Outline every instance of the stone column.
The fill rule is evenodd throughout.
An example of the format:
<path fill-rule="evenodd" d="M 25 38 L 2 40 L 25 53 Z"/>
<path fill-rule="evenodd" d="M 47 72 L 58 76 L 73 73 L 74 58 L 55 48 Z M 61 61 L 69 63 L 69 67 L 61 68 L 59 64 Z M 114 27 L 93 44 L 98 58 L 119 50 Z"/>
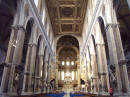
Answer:
<path fill-rule="evenodd" d="M 40 85 L 42 85 L 43 86 L 44 83 L 43 83 L 43 79 L 44 77 L 43 76 L 44 76 L 44 71 L 43 71 L 44 67 L 43 66 L 44 66 L 44 53 L 45 53 L 45 47 L 46 45 L 45 45 L 46 44 L 44 40 L 42 40 L 40 42 L 39 50 L 38 50 L 38 60 L 37 60 L 38 62 L 37 62 L 37 65 L 36 65 L 38 70 L 37 70 L 37 73 L 36 76 L 38 76 L 37 82 L 37 81 L 35 86 L 38 85 L 38 92 L 40 92 L 40 89 L 43 92 L 43 88 L 40 88 Z M 38 65 L 38 66 L 37 65 Z"/>
<path fill-rule="evenodd" d="M 92 70 L 92 74 L 91 78 L 92 82 L 92 91 L 93 93 L 97 93 L 98 87 L 98 74 L 97 69 L 96 56 L 92 54 L 89 56 L 91 56 L 91 60 Z"/>
<path fill-rule="evenodd" d="M 51 72 L 50 74 L 51 70 L 51 61 L 52 63 L 51 59 L 48 59 L 48 60 L 47 73 L 47 91 L 49 94 L 50 90 L 50 76 Z"/>
<path fill-rule="evenodd" d="M 109 51 L 110 61 L 111 65 L 114 65 L 116 70 L 116 74 L 117 86 L 117 92 L 119 92 L 119 94 L 122 90 L 122 82 L 120 72 L 120 68 L 118 62 L 117 52 L 116 45 L 114 38 L 114 35 L 112 26 L 108 24 L 106 28 L 106 34 L 108 43 L 108 47 Z"/>
<path fill-rule="evenodd" d="M 90 61 L 87 61 L 88 74 L 88 79 L 90 79 L 90 76 L 92 72 L 91 70 L 91 66 L 89 65 L 91 65 Z"/>
<path fill-rule="evenodd" d="M 44 91 L 45 94 L 47 91 L 46 87 L 47 89 L 47 71 L 48 61 L 45 61 L 44 64 L 44 70 L 43 79 L 44 77 L 43 81 L 44 85 L 43 83 L 44 87 L 43 85 Z"/>
<path fill-rule="evenodd" d="M 27 83 L 27 79 L 30 74 L 29 71 L 28 67 L 29 69 L 28 65 L 29 66 L 30 61 L 29 58 L 30 60 L 30 55 L 32 48 L 31 46 L 28 46 L 27 55 L 26 56 L 26 60 L 24 72 L 24 77 L 23 84 L 22 93 L 25 94 L 23 93 L 27 92 L 28 84 Z"/>
<path fill-rule="evenodd" d="M 77 70 L 78 82 L 78 88 L 80 88 L 80 66 L 76 67 L 79 68 Z"/>
<path fill-rule="evenodd" d="M 58 74 L 57 75 L 56 64 L 56 60 L 52 60 L 54 61 L 54 80 L 55 78 L 53 90 L 57 91 L 55 90 L 56 88 L 56 82 Z"/>
<path fill-rule="evenodd" d="M 126 64 L 120 64 L 122 60 L 123 62 L 125 59 L 125 57 L 122 44 L 120 32 L 118 24 L 117 16 L 115 7 L 114 9 L 113 7 L 112 12 L 113 12 L 112 15 L 113 15 L 112 20 L 114 24 L 111 24 L 112 28 L 113 28 L 113 32 L 116 46 L 117 50 L 117 54 L 118 62 L 120 66 L 121 77 L 122 83 L 122 88 L 123 92 L 127 92 L 126 93 L 130 92 L 129 83 L 127 69 Z M 113 2 L 112 0 L 111 2 Z"/>
<path fill-rule="evenodd" d="M 6 60 L 6 62 L 7 66 L 4 66 L 3 75 L 1 85 L 1 92 L 6 92 L 7 88 L 8 90 L 8 85 L 10 73 L 10 71 L 9 71 L 12 64 L 13 58 L 15 47 L 13 46 L 14 40 L 14 39 L 18 38 L 16 37 L 16 33 L 18 33 L 18 28 L 17 27 L 13 27 L 10 39 L 8 49 Z"/>
<path fill-rule="evenodd" d="M 121 77 L 122 83 L 123 92 L 128 92 L 126 93 L 130 92 L 129 87 L 129 83 L 127 69 L 126 64 L 120 64 L 120 61 L 125 60 L 124 51 L 123 50 L 121 38 L 119 28 L 117 24 L 113 24 L 115 25 L 112 25 L 114 34 L 115 44 L 116 42 L 117 54 L 118 62 L 120 66 Z"/>
<path fill-rule="evenodd" d="M 90 92 L 91 90 L 90 86 L 91 88 L 90 79 L 91 81 L 90 73 L 91 75 L 90 65 L 90 61 L 87 60 L 87 83 L 86 81 L 87 87 L 86 86 L 87 90 L 86 88 L 87 92 Z"/>
<path fill-rule="evenodd" d="M 109 92 L 110 86 L 109 78 L 108 67 L 106 55 L 105 45 L 106 44 L 102 45 L 102 52 L 103 56 L 102 54 L 103 58 L 102 58 L 104 63 L 104 67 L 105 79 L 105 91 L 108 92 Z"/>
<path fill-rule="evenodd" d="M 24 75 L 24 79 L 23 83 L 24 81 L 23 86 L 23 94 L 25 92 L 32 92 L 33 91 L 32 82 L 32 75 L 34 75 L 34 70 L 35 66 L 34 68 L 35 64 L 35 60 L 36 54 L 37 45 L 34 43 L 30 44 L 32 43 L 29 44 L 28 52 L 26 58 L 25 71 Z M 27 87 L 27 91 L 26 90 Z"/>
<path fill-rule="evenodd" d="M 51 66 L 52 65 L 48 64 L 47 71 L 47 93 L 51 92 L 50 91 L 50 70 Z"/>
<path fill-rule="evenodd" d="M 108 64 L 104 63 L 104 59 L 103 56 L 104 58 L 103 53 L 102 49 L 103 51 L 102 46 L 103 45 L 105 44 L 96 44 L 97 56 L 98 64 L 99 78 L 99 92 L 107 92 L 105 91 L 106 83 L 106 74 L 105 65 L 106 65 Z"/>
<path fill-rule="evenodd" d="M 10 72 L 9 70 L 10 76 L 9 77 L 8 92 L 12 93 L 15 92 L 17 92 L 13 90 L 14 86 L 12 85 L 16 83 L 13 83 L 14 79 L 15 75 L 14 77 L 15 71 L 15 69 L 16 65 L 20 65 L 21 61 L 22 51 L 23 45 L 22 45 L 24 42 L 24 34 L 25 36 L 24 28 L 22 27 L 18 27 L 18 31 L 19 32 L 15 33 L 17 38 L 15 39 L 17 40 L 13 39 L 15 40 L 15 44 L 13 44 L 15 47 L 13 58 L 11 67 L 10 68 Z M 15 88 L 17 88 L 16 86 Z"/>
<path fill-rule="evenodd" d="M 58 54 L 56 57 L 56 87 L 58 90 L 58 81 L 59 77 L 58 66 Z"/>
<path fill-rule="evenodd" d="M 39 79 L 38 80 L 38 84 L 37 82 L 38 86 L 38 91 L 40 91 L 40 78 L 42 77 L 41 73 L 42 73 L 43 59 L 43 56 L 39 56 L 39 64 L 38 75 Z"/>
<path fill-rule="evenodd" d="M 90 84 L 92 70 L 91 69 L 91 65 L 90 56 L 89 52 L 90 54 L 89 49 L 87 46 L 86 53 L 87 51 L 86 56 L 87 60 L 86 58 L 87 68 L 87 85 L 86 89 L 87 87 L 87 92 L 90 92 L 91 90 L 91 82 Z"/>
<path fill-rule="evenodd" d="M 77 71 L 78 83 L 78 88 L 80 88 L 80 65 L 79 56 L 77 56 L 78 60 L 77 58 Z"/>
<path fill-rule="evenodd" d="M 86 92 L 88 93 L 89 92 L 88 89 L 88 83 L 89 85 L 88 80 L 89 80 L 88 73 L 88 68 L 86 66 L 86 80 L 85 84 Z"/>
<path fill-rule="evenodd" d="M 36 58 L 37 44 L 35 43 L 32 44 L 32 49 L 30 62 L 29 67 L 29 72 L 30 74 L 28 78 L 28 87 L 29 85 L 28 91 L 31 92 L 33 91 L 32 82 L 33 79 L 31 78 L 36 75 L 34 73 L 35 66 L 36 62 L 35 64 Z"/>
<path fill-rule="evenodd" d="M 34 68 L 35 73 L 34 78 L 34 92 L 40 92 L 40 89 L 39 91 L 40 87 L 40 84 L 41 74 L 43 62 L 43 56 L 39 56 L 39 54 L 36 59 L 35 70 Z"/>
<path fill-rule="evenodd" d="M 58 90 L 58 81 L 59 77 L 58 66 L 56 66 L 56 87 Z"/>
<path fill-rule="evenodd" d="M 47 71 L 49 63 L 48 61 L 49 59 L 49 52 L 48 47 L 46 50 L 44 64 L 45 62 L 44 67 L 44 92 L 47 92 L 47 81 L 48 69 Z"/>
<path fill-rule="evenodd" d="M 13 46 L 17 44 L 16 43 L 14 40 L 18 39 L 17 38 L 17 35 L 19 28 L 18 26 L 14 26 L 13 28 L 12 26 L 12 30 L 9 43 L 8 48 L 8 50 L 6 58 L 6 63 L 12 63 L 13 59 L 13 57 L 15 46 Z M 23 36 L 23 38 L 24 38 L 24 37 Z M 14 43 L 14 42 L 15 42 L 15 43 Z"/>

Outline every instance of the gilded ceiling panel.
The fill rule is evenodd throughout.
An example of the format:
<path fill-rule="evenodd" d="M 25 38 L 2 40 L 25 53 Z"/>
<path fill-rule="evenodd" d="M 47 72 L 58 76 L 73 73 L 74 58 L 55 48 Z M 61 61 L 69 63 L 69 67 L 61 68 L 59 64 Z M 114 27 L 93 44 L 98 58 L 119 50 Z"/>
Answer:
<path fill-rule="evenodd" d="M 76 34 L 81 35 L 83 24 L 84 19 L 87 5 L 87 1 L 89 0 L 46 0 L 47 5 L 53 28 L 53 30 L 55 34 L 55 35 L 64 34 Z"/>

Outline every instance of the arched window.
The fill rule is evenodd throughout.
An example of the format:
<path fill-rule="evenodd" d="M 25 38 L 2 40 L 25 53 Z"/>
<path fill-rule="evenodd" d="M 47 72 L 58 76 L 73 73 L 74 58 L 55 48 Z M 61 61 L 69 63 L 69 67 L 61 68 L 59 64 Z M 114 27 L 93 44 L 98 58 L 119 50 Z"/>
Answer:
<path fill-rule="evenodd" d="M 62 61 L 62 65 L 66 64 L 64 63 L 66 62 Z"/>
<path fill-rule="evenodd" d="M 70 64 L 69 60 L 68 62 L 67 60 L 66 65 L 69 66 Z"/>
<path fill-rule="evenodd" d="M 72 60 L 71 65 L 74 65 L 74 61 L 73 62 Z"/>

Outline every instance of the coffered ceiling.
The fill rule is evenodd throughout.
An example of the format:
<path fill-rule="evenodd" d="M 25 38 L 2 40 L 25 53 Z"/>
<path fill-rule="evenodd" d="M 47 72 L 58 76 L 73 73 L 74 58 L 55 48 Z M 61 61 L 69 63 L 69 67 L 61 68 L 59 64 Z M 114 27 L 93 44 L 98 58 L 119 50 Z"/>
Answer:
<path fill-rule="evenodd" d="M 54 33 L 56 34 L 54 35 L 65 34 L 77 34 L 81 35 L 83 24 L 84 19 L 85 15 L 85 11 L 87 6 L 87 0 L 46 0 L 47 5 L 49 14 L 51 19 L 52 24 Z"/>

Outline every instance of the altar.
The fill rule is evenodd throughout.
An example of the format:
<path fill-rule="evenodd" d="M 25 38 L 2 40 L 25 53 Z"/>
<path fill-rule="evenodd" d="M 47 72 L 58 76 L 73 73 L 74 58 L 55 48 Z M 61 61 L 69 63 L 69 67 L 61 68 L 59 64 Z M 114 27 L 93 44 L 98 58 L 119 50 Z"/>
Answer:
<path fill-rule="evenodd" d="M 71 76 L 65 76 L 63 88 L 63 91 L 68 92 L 72 92 L 73 91 L 72 78 Z"/>

